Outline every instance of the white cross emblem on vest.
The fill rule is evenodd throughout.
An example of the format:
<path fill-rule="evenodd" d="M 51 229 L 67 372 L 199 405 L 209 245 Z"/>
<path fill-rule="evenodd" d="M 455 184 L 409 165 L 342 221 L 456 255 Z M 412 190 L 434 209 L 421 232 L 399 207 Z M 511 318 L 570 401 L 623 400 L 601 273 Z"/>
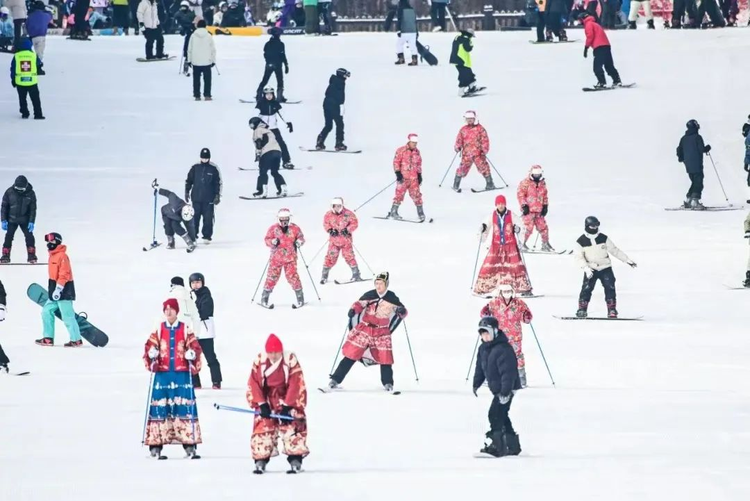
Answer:
<path fill-rule="evenodd" d="M 30 72 L 31 70 L 31 62 L 27 61 L 22 61 L 21 64 L 21 71 L 24 72 Z"/>

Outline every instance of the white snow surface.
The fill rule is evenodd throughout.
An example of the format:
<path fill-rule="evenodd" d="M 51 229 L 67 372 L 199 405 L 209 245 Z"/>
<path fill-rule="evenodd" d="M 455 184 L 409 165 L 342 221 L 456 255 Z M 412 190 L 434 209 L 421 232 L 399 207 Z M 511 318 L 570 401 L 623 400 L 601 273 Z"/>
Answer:
<path fill-rule="evenodd" d="M 107 348 L 62 349 L 68 334 L 59 322 L 55 349 L 34 346 L 41 333 L 40 308 L 24 296 L 30 282 L 46 283 L 46 267 L 4 267 L 0 273 L 8 294 L 8 319 L 0 325 L 0 338 L 15 371 L 30 370 L 32 375 L 0 380 L 0 498 L 10 501 L 76 500 L 143 501 L 170 499 L 450 500 L 462 498 L 613 500 L 745 500 L 750 490 L 749 377 L 746 296 L 723 285 L 741 283 L 749 245 L 742 237 L 745 212 L 702 213 L 664 212 L 682 201 L 689 182 L 674 153 L 687 119 L 697 118 L 732 202 L 740 204 L 747 198 L 740 127 L 746 118 L 748 31 L 730 30 L 608 32 L 623 82 L 638 82 L 635 89 L 589 94 L 580 89 L 595 82 L 581 42 L 557 46 L 531 46 L 532 33 L 478 33 L 473 60 L 480 84 L 489 86 L 484 98 L 458 99 L 455 69 L 446 63 L 452 35 L 424 33 L 421 38 L 441 60 L 439 67 L 395 67 L 395 34 L 360 34 L 326 38 L 284 37 L 291 66 L 285 93 L 303 104 L 284 106 L 283 117 L 294 122 L 295 133 L 284 132 L 297 166 L 315 169 L 284 173 L 291 191 L 305 191 L 305 197 L 279 201 L 240 201 L 254 190 L 255 176 L 236 167 L 254 165 L 248 120 L 255 108 L 237 102 L 252 97 L 261 75 L 263 38 L 216 37 L 221 76 L 214 75 L 214 103 L 192 101 L 191 80 L 177 74 L 178 62 L 142 64 L 143 38 L 103 37 L 83 44 L 50 37 L 40 87 L 47 121 L 20 121 L 14 89 L 2 85 L 0 184 L 4 190 L 20 172 L 28 176 L 40 199 L 36 233 L 40 258 L 45 258 L 43 233 L 61 232 L 71 256 L 78 297 L 75 306 L 111 337 Z M 615 262 L 620 315 L 645 315 L 644 322 L 563 322 L 552 317 L 575 313 L 581 275 L 570 256 L 527 256 L 536 299 L 530 300 L 535 328 L 558 386 L 553 389 L 530 329 L 524 341 L 530 387 L 517 395 L 510 413 L 524 449 L 520 457 L 481 461 L 471 457 L 482 446 L 491 396 L 485 387 L 476 399 L 465 379 L 483 300 L 469 295 L 479 225 L 497 193 L 505 193 L 520 225 L 515 189 L 532 164 L 543 165 L 550 190 L 551 243 L 559 249 L 572 248 L 587 215 L 597 215 L 604 231 L 640 266 L 634 270 Z M 272 296 L 276 310 L 260 309 L 250 301 L 269 253 L 262 239 L 280 207 L 290 208 L 309 241 L 302 251 L 317 282 L 323 258 L 311 259 L 326 239 L 321 220 L 333 196 L 342 196 L 353 209 L 393 180 L 392 153 L 414 131 L 423 156 L 425 210 L 436 222 L 421 225 L 375 220 L 391 207 L 392 187 L 357 212 L 361 224 L 354 241 L 374 271 L 390 270 L 392 287 L 409 309 L 408 330 L 420 378 L 416 383 L 402 326 L 394 336 L 397 397 L 382 392 L 377 368 L 353 367 L 341 393 L 320 395 L 342 335 L 349 306 L 370 284 L 317 286 L 323 301 L 318 302 L 302 262 L 300 269 L 309 306 L 292 311 L 293 293 L 283 278 Z M 141 362 L 144 341 L 158 320 L 171 276 L 203 272 L 216 301 L 217 350 L 224 375 L 224 389 L 198 391 L 203 460 L 185 461 L 179 446 L 165 447 L 169 462 L 153 462 L 140 442 L 150 375 Z M 250 415 L 214 411 L 213 402 L 243 407 L 250 365 L 272 331 L 299 357 L 308 383 L 309 450 L 302 475 L 287 477 L 284 457 L 272 459 L 267 476 L 252 476 Z M 218 209 L 214 243 L 187 255 L 181 241 L 176 251 L 140 249 L 151 241 L 153 179 L 181 195 L 188 170 L 206 145 L 224 174 L 224 198 Z M 484 183 L 473 169 L 460 195 L 450 190 L 453 172 L 437 187 L 453 156 L 452 145 L 466 109 L 475 109 L 493 141 L 490 158 L 511 187 L 501 192 L 471 194 Z M 362 155 L 302 153 L 297 146 L 312 147 L 322 124 L 322 97 L 330 75 L 342 65 L 351 71 L 346 100 L 346 143 Z M 725 202 L 708 158 L 704 204 Z M 605 314 L 603 291 L 597 287 L 589 313 Z M 182 38 L 167 37 L 167 52 L 180 55 Z M 330 278 L 347 279 L 350 272 L 341 259 Z M 23 237 L 18 231 L 12 259 L 23 260 Z M 417 215 L 407 196 L 401 215 Z"/>

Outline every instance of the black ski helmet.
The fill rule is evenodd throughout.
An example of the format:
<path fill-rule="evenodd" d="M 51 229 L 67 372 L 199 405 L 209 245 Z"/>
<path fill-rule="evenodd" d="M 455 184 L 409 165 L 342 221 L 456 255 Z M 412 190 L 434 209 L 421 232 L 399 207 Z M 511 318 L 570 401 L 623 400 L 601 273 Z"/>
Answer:
<path fill-rule="evenodd" d="M 201 282 L 201 283 L 204 287 L 205 283 L 205 278 L 203 274 L 201 273 L 195 272 L 197 273 L 192 273 L 189 277 L 189 281 L 192 285 L 192 282 L 197 281 Z"/>
<path fill-rule="evenodd" d="M 349 78 L 351 75 L 351 73 L 347 70 L 344 68 L 340 68 L 336 70 L 336 75 L 340 77 Z"/>
<path fill-rule="evenodd" d="M 209 149 L 210 148 L 203 148 L 200 153 L 200 158 L 210 160 L 211 158 L 211 153 Z"/>
<path fill-rule="evenodd" d="M 62 242 L 62 238 L 60 234 L 55 232 L 45 234 L 45 241 L 49 250 L 53 250 L 59 246 Z"/>
<path fill-rule="evenodd" d="M 249 125 L 251 129 L 255 130 L 261 123 L 265 123 L 261 118 L 257 117 L 252 117 L 249 121 Z"/>
<path fill-rule="evenodd" d="M 480 319 L 478 326 L 478 331 L 480 335 L 484 331 L 492 333 L 494 339 L 498 337 L 499 329 L 499 325 L 498 321 L 495 317 L 491 316 L 485 316 Z"/>
<path fill-rule="evenodd" d="M 700 128 L 700 124 L 694 119 L 692 119 L 688 121 L 686 125 L 687 129 L 692 129 L 699 130 Z"/>
<path fill-rule="evenodd" d="M 597 232 L 600 225 L 600 221 L 594 216 L 588 216 L 585 220 L 585 230 L 590 233 L 595 233 Z M 595 231 L 589 231 L 589 229 L 593 229 Z"/>

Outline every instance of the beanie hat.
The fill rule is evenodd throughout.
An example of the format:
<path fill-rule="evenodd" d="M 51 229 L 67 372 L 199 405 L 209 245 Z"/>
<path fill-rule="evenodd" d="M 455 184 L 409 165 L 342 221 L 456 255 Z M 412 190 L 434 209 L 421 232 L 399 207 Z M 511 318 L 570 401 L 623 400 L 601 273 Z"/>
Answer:
<path fill-rule="evenodd" d="M 164 311 L 169 307 L 173 309 L 177 314 L 180 311 L 178 301 L 174 298 L 170 298 L 163 302 L 163 311 Z"/>
<path fill-rule="evenodd" d="M 176 276 L 171 279 L 171 285 L 177 285 L 185 287 L 184 286 L 184 281 L 182 277 Z"/>
<path fill-rule="evenodd" d="M 283 346 L 281 341 L 276 335 L 271 333 L 268 338 L 265 345 L 265 349 L 266 353 L 278 353 L 283 352 Z"/>
<path fill-rule="evenodd" d="M 19 189 L 26 189 L 28 185 L 28 181 L 26 177 L 22 175 L 20 175 L 15 179 L 14 186 L 15 187 Z"/>
<path fill-rule="evenodd" d="M 506 198 L 504 195 L 498 195 L 495 199 L 495 206 L 499 205 L 500 204 L 507 205 Z"/>

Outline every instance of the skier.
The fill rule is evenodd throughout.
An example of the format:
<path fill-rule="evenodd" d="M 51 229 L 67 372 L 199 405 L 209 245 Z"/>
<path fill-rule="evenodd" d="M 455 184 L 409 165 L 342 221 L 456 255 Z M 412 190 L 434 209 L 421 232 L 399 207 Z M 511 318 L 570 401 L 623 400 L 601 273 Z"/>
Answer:
<path fill-rule="evenodd" d="M 595 217 L 590 216 L 585 219 L 585 233 L 580 236 L 576 242 L 575 259 L 577 263 L 584 271 L 583 283 L 579 296 L 579 305 L 576 316 L 580 318 L 586 318 L 590 299 L 597 280 L 600 280 L 605 291 L 605 298 L 609 318 L 617 318 L 615 281 L 610 254 L 633 268 L 638 265 L 616 246 L 608 236 L 599 232 L 600 221 Z"/>
<path fill-rule="evenodd" d="M 29 111 L 27 101 L 27 96 L 30 96 L 32 104 L 35 120 L 45 120 L 42 109 L 38 84 L 38 76 L 42 70 L 43 64 L 38 55 L 33 52 L 32 48 L 33 44 L 29 39 L 25 38 L 20 41 L 20 48 L 14 55 L 11 62 L 10 71 L 11 84 L 17 91 L 19 103 L 19 111 L 23 119 L 29 118 Z"/>
<path fill-rule="evenodd" d="M 341 252 L 344 259 L 351 269 L 352 273 L 351 281 L 362 281 L 360 274 L 353 247 L 353 233 L 358 227 L 358 220 L 354 212 L 344 207 L 343 197 L 335 197 L 331 203 L 331 210 L 325 214 L 323 222 L 324 228 L 329 235 L 329 243 L 322 271 L 321 284 L 326 284 L 330 270 L 336 263 Z"/>
<path fill-rule="evenodd" d="M 498 195 L 495 199 L 495 209 L 489 217 L 482 223 L 480 239 L 484 244 L 485 257 L 474 286 L 474 293 L 478 295 L 485 295 L 496 289 L 500 284 L 510 284 L 520 296 L 527 296 L 532 294 L 532 289 L 526 267 L 521 258 L 516 237 L 516 233 L 520 233 L 520 228 L 513 224 L 511 212 L 507 207 L 505 195 Z"/>
<path fill-rule="evenodd" d="M 211 162 L 211 151 L 207 148 L 203 148 L 200 152 L 200 162 L 192 166 L 187 176 L 185 186 L 185 200 L 192 205 L 194 213 L 193 224 L 196 239 L 201 227 L 201 218 L 203 221 L 202 232 L 204 244 L 208 244 L 212 241 L 215 219 L 215 206 L 220 204 L 223 187 L 221 173 L 217 165 Z"/>
<path fill-rule="evenodd" d="M 207 31 L 205 20 L 201 19 L 197 22 L 197 27 L 191 35 L 189 39 L 186 59 L 188 66 L 193 68 L 193 93 L 195 102 L 201 100 L 200 90 L 201 74 L 203 78 L 203 96 L 206 101 L 212 101 L 212 69 L 215 65 L 216 61 L 216 50 L 213 36 Z"/>
<path fill-rule="evenodd" d="M 306 242 L 300 226 L 290 222 L 292 215 L 290 209 L 282 208 L 277 214 L 277 224 L 272 225 L 268 230 L 265 236 L 265 243 L 271 250 L 268 266 L 267 277 L 264 286 L 261 299 L 261 305 L 268 307 L 269 296 L 277 284 L 283 268 L 287 281 L 295 292 L 297 301 L 296 307 L 300 307 L 305 304 L 302 286 L 297 269 L 297 259 L 298 249 Z"/>
<path fill-rule="evenodd" d="M 750 213 L 748 213 L 744 222 L 744 232 L 745 230 L 744 238 L 750 239 Z M 748 261 L 745 281 L 743 282 L 743 286 L 750 289 L 750 258 L 749 256 Z"/>
<path fill-rule="evenodd" d="M 691 183 L 690 187 L 686 195 L 685 208 L 701 210 L 705 209 L 700 200 L 702 196 L 704 175 L 703 170 L 703 156 L 711 151 L 711 145 L 705 145 L 702 137 L 699 133 L 700 125 L 696 120 L 692 119 L 686 123 L 687 130 L 681 139 L 676 151 L 679 162 L 684 163 L 686 171 L 690 179 Z"/>
<path fill-rule="evenodd" d="M 387 217 L 398 219 L 402 219 L 398 212 L 399 206 L 403 201 L 407 190 L 416 207 L 420 223 L 426 219 L 423 209 L 423 202 L 420 187 L 422 183 L 422 159 L 419 149 L 417 148 L 418 138 L 417 134 L 412 133 L 407 136 L 407 144 L 398 148 L 395 154 L 393 165 L 397 181 L 396 189 L 392 207 Z"/>
<path fill-rule="evenodd" d="M 0 211 L 0 216 L 3 231 L 6 231 L 0 263 L 10 263 L 11 251 L 14 235 L 19 227 L 24 235 L 27 252 L 27 262 L 31 264 L 37 263 L 34 232 L 37 207 L 37 200 L 33 187 L 24 175 L 19 175 L 15 180 L 14 184 L 6 190 L 3 196 Z"/>
<path fill-rule="evenodd" d="M 400 0 L 398 8 L 398 16 L 396 25 L 397 33 L 397 58 L 396 65 L 400 65 L 405 64 L 404 51 L 404 47 L 408 46 L 411 56 L 411 62 L 407 65 L 412 66 L 418 65 L 417 34 L 417 17 L 415 11 L 409 3 L 409 0 Z"/>
<path fill-rule="evenodd" d="M 522 219 L 524 224 L 525 230 L 523 241 L 521 248 L 524 252 L 529 250 L 527 243 L 534 228 L 540 233 L 542 240 L 542 245 L 541 250 L 545 252 L 554 252 L 554 248 L 549 244 L 549 232 L 546 220 L 546 216 L 548 211 L 548 192 L 546 182 L 543 176 L 543 171 L 541 166 L 537 165 L 533 165 L 530 171 L 529 176 L 519 183 L 517 191 L 517 196 L 519 204 L 522 210 Z"/>
<path fill-rule="evenodd" d="M 484 178 L 486 183 L 485 190 L 489 190 L 496 189 L 490 170 L 486 155 L 489 151 L 490 147 L 490 143 L 487 131 L 482 125 L 478 123 L 476 112 L 472 110 L 464 112 L 464 118 L 466 123 L 459 131 L 455 141 L 454 148 L 454 152 L 461 152 L 461 162 L 456 172 L 453 185 L 453 190 L 459 192 L 461 180 L 468 175 L 470 169 L 472 164 L 476 165 L 477 169 Z"/>
<path fill-rule="evenodd" d="M 205 285 L 205 276 L 201 273 L 192 273 L 189 278 L 190 286 L 192 290 L 191 297 L 194 300 L 198 315 L 194 329 L 211 374 L 212 389 L 221 389 L 222 378 L 220 362 L 219 362 L 214 349 L 215 327 L 213 318 L 214 314 L 214 302 L 210 291 Z M 195 373 L 192 378 L 194 388 L 199 389 L 202 387 L 199 373 Z"/>
<path fill-rule="evenodd" d="M 184 201 L 171 191 L 159 187 L 158 183 L 154 182 L 152 185 L 159 195 L 164 196 L 168 198 L 168 203 L 161 207 L 161 212 L 165 233 L 168 240 L 167 249 L 175 249 L 175 233 L 183 239 L 187 246 L 187 252 L 190 253 L 194 251 L 196 247 L 195 240 L 195 230 L 192 223 L 194 215 L 194 209 L 190 204 Z"/>
<path fill-rule="evenodd" d="M 166 59 L 170 56 L 164 53 L 164 39 L 159 18 L 159 6 L 157 0 L 142 0 L 137 10 L 137 19 L 146 39 L 145 51 L 147 60 L 158 59 Z M 153 53 L 154 42 L 156 42 L 156 57 Z"/>
<path fill-rule="evenodd" d="M 279 129 L 277 115 L 281 118 L 280 111 L 282 108 L 281 101 L 275 97 L 275 92 L 273 87 L 268 86 L 263 89 L 263 94 L 258 97 L 256 107 L 259 111 L 258 117 L 266 123 L 273 134 L 281 150 L 282 167 L 286 169 L 294 169 L 294 165 L 291 161 L 289 150 L 285 142 Z M 285 122 L 286 126 L 290 133 L 294 132 L 292 122 Z"/>
<path fill-rule="evenodd" d="M 307 391 L 303 373 L 296 355 L 292 352 L 284 351 L 280 340 L 275 334 L 270 334 L 265 344 L 265 353 L 260 353 L 254 361 L 248 382 L 248 388 L 246 396 L 249 406 L 256 411 L 251 442 L 252 456 L 255 462 L 255 474 L 263 474 L 271 457 L 277 454 L 278 441 L 280 437 L 283 444 L 283 452 L 287 457 L 290 467 L 289 473 L 297 473 L 301 471 L 302 461 L 309 453 L 307 445 L 307 427 L 305 419 L 305 409 L 307 402 Z M 271 418 L 271 413 L 292 418 L 292 420 L 282 420 Z"/>
<path fill-rule="evenodd" d="M 593 66 L 593 70 L 598 82 L 593 89 L 602 89 L 607 87 L 607 82 L 604 73 L 604 69 L 613 81 L 612 87 L 617 87 L 622 86 L 621 80 L 618 72 L 614 65 L 611 50 L 611 46 L 607 36 L 604 30 L 596 21 L 595 17 L 584 11 L 581 15 L 583 21 L 586 38 L 584 52 L 584 58 L 587 58 L 589 48 L 593 48 L 594 57 Z"/>
<path fill-rule="evenodd" d="M 392 392 L 394 388 L 393 371 L 392 334 L 408 313 L 396 294 L 389 290 L 389 272 L 381 272 L 374 279 L 375 289 L 365 293 L 352 306 L 348 312 L 349 322 L 349 332 L 342 351 L 343 357 L 328 384 L 327 391 L 338 388 L 355 363 L 360 360 L 365 366 L 380 364 L 381 382 L 385 391 Z"/>
<path fill-rule="evenodd" d="M 648 29 L 655 29 L 654 22 L 654 17 L 652 12 L 650 0 L 631 0 L 628 21 L 628 29 L 637 29 L 637 25 L 638 13 L 642 5 L 647 21 Z"/>
<path fill-rule="evenodd" d="M 199 313 L 193 299 L 191 298 L 190 293 L 185 287 L 184 281 L 182 277 L 176 276 L 171 279 L 170 286 L 170 290 L 167 299 L 175 299 L 179 305 L 178 319 L 189 327 L 195 334 L 199 321 Z"/>
<path fill-rule="evenodd" d="M 256 99 L 259 103 L 263 95 L 266 91 L 266 87 L 272 74 L 275 74 L 278 90 L 278 101 L 283 103 L 287 101 L 284 95 L 284 74 L 289 74 L 289 64 L 285 52 L 285 44 L 280 39 L 282 32 L 281 28 L 274 27 L 269 30 L 270 38 L 264 46 L 265 72 L 256 92 Z M 284 71 L 282 74 L 282 65 Z"/>
<path fill-rule="evenodd" d="M 7 299 L 6 292 L 1 280 L 0 281 L 0 322 L 4 321 L 6 317 L 6 311 Z M 10 361 L 8 357 L 4 351 L 1 344 L 0 347 L 0 375 L 9 373 L 9 369 L 8 365 Z"/>
<path fill-rule="evenodd" d="M 527 381 L 525 367 L 525 358 L 522 348 L 523 333 L 522 324 L 530 324 L 533 316 L 527 304 L 521 299 L 515 297 L 515 293 L 512 286 L 502 284 L 496 290 L 496 297 L 489 302 L 480 312 L 481 317 L 494 317 L 498 322 L 501 330 L 505 333 L 509 343 L 513 347 L 518 363 L 518 372 L 520 384 L 523 389 L 527 386 Z"/>
<path fill-rule="evenodd" d="M 261 118 L 254 117 L 249 120 L 249 125 L 253 131 L 253 139 L 256 149 L 256 159 L 259 163 L 259 175 L 256 184 L 256 192 L 253 193 L 253 197 L 267 198 L 268 194 L 268 173 L 270 172 L 274 180 L 275 185 L 277 189 L 276 195 L 286 197 L 288 193 L 286 184 L 284 178 L 279 172 L 279 165 L 281 161 L 281 148 L 272 132 Z"/>
<path fill-rule="evenodd" d="M 743 125 L 743 133 L 745 146 L 744 165 L 744 169 L 747 174 L 747 183 L 750 188 L 750 116 L 748 122 Z"/>
<path fill-rule="evenodd" d="M 493 396 L 488 415 L 490 423 L 490 431 L 485 434 L 489 441 L 480 452 L 497 457 L 520 454 L 521 450 L 519 438 L 514 429 L 509 416 L 509 410 L 516 390 L 521 388 L 518 375 L 516 356 L 513 349 L 509 345 L 506 335 L 499 327 L 497 319 L 493 317 L 484 317 L 479 322 L 478 331 L 482 341 L 477 353 L 477 359 L 473 381 L 473 392 L 476 397 L 478 391 L 486 381 Z"/>
<path fill-rule="evenodd" d="M 196 445 L 202 443 L 200 424 L 198 420 L 194 389 L 191 383 L 191 374 L 197 374 L 201 367 L 201 347 L 191 328 L 178 319 L 179 307 L 177 300 L 168 298 L 163 304 L 164 320 L 152 332 L 145 344 L 143 359 L 147 369 L 153 373 L 146 429 L 143 443 L 148 446 L 152 457 L 166 459 L 161 453 L 164 445 L 176 443 L 182 444 L 187 457 L 197 458 Z"/>
<path fill-rule="evenodd" d="M 54 346 L 56 313 L 59 312 L 70 336 L 70 341 L 64 344 L 64 347 L 79 347 L 83 344 L 81 339 L 80 330 L 73 307 L 73 302 L 76 298 L 75 287 L 70 261 L 66 252 L 67 248 L 62 242 L 61 234 L 53 232 L 45 235 L 45 240 L 49 251 L 48 270 L 49 274 L 48 289 L 48 300 L 42 309 L 43 337 L 34 342 L 42 346 Z"/>
<path fill-rule="evenodd" d="M 348 149 L 344 142 L 344 123 L 343 119 L 344 109 L 346 80 L 352 75 L 349 71 L 343 68 L 339 68 L 334 75 L 330 77 L 323 104 L 325 124 L 321 132 L 317 138 L 316 145 L 316 150 L 325 150 L 325 141 L 328 135 L 331 131 L 335 121 L 336 127 L 336 140 L 335 151 L 344 151 Z"/>
<path fill-rule="evenodd" d="M 449 62 L 455 65 L 458 73 L 459 89 L 459 96 L 466 96 L 478 91 L 475 74 L 473 73 L 470 53 L 473 49 L 474 29 L 467 29 L 460 32 L 455 38 L 452 44 L 452 49 Z"/>

